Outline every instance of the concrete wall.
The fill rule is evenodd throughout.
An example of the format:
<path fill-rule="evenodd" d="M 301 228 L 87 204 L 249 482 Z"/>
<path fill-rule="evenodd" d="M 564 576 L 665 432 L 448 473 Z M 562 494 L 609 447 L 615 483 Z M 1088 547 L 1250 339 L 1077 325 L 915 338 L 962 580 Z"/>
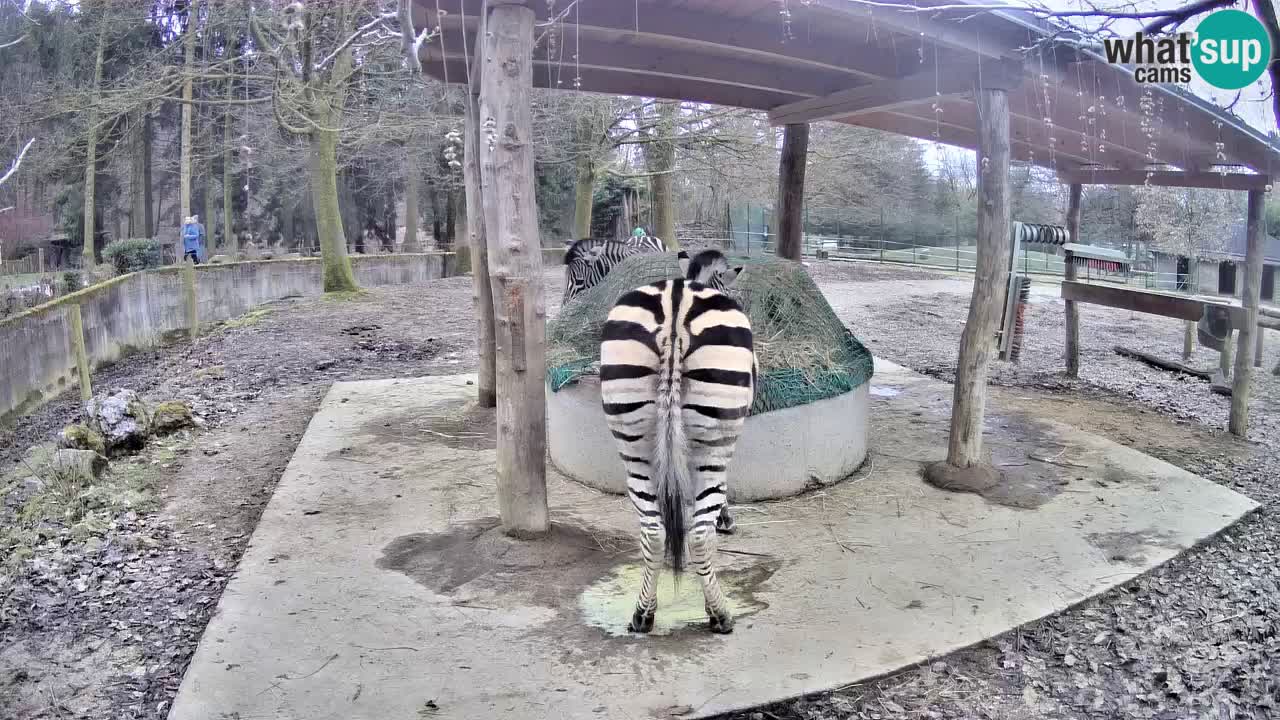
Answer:
<path fill-rule="evenodd" d="M 804 405 L 748 416 L 728 470 L 728 493 L 730 501 L 739 503 L 788 497 L 842 480 L 856 471 L 867 456 L 870 382 L 849 392 Z M 611 436 L 602 407 L 598 376 L 585 376 L 555 393 L 546 385 L 548 454 L 554 465 L 567 476 L 596 489 L 619 494 L 626 492 L 626 472 L 618 457 L 616 441 Z"/>
<path fill-rule="evenodd" d="M 66 296 L 0 322 L 0 421 L 8 421 L 78 382 L 70 337 L 70 308 L 77 303 L 82 311 L 86 351 L 92 368 L 117 360 L 135 349 L 156 346 L 166 334 L 186 329 L 186 311 L 181 273 L 172 267 L 121 276 Z M 320 260 L 308 258 L 197 266 L 196 289 L 199 320 L 203 323 L 229 320 L 265 302 L 292 296 L 318 295 L 323 292 Z M 357 282 L 363 287 L 427 282 L 447 275 L 453 269 L 454 258 L 445 253 L 351 257 Z"/>

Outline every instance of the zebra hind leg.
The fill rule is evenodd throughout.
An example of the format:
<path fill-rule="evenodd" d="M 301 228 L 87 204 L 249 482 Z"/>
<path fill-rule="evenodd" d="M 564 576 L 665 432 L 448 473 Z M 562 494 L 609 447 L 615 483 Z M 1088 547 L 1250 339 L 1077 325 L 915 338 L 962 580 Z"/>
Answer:
<path fill-rule="evenodd" d="M 657 606 L 656 583 L 664 556 L 663 525 L 650 518 L 643 518 L 641 524 L 641 546 L 644 563 L 644 573 L 636 607 L 629 625 L 630 632 L 647 633 L 652 630 Z"/>
<path fill-rule="evenodd" d="M 731 535 L 736 533 L 736 523 L 730 512 L 727 502 L 721 509 L 716 519 L 716 531 L 722 534 Z"/>
<path fill-rule="evenodd" d="M 693 566 L 701 581 L 704 593 L 705 607 L 709 620 L 709 628 L 713 633 L 725 634 L 732 633 L 734 626 L 734 620 L 726 598 L 721 589 L 714 569 L 712 560 L 715 548 L 715 534 L 710 523 L 695 525 L 690 535 L 690 553 Z"/>

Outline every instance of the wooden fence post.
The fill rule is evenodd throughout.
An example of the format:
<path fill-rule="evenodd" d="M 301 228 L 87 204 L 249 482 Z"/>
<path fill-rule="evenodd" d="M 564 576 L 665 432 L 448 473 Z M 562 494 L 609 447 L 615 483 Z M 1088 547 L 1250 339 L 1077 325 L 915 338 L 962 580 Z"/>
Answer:
<path fill-rule="evenodd" d="M 1253 368 L 1261 368 L 1263 365 L 1264 335 L 1265 331 L 1262 327 L 1258 327 L 1256 334 L 1253 362 Z"/>
<path fill-rule="evenodd" d="M 43 275 L 46 271 L 45 252 L 44 247 L 38 247 L 37 252 L 38 272 Z"/>
<path fill-rule="evenodd" d="M 82 308 L 78 303 L 70 305 L 68 315 L 70 327 L 69 332 L 71 345 L 77 366 L 81 399 L 86 402 L 92 397 L 92 390 L 89 365 L 83 328 Z"/>
<path fill-rule="evenodd" d="M 926 479 L 937 486 L 958 488 L 976 483 L 987 487 L 999 471 L 983 462 L 982 439 L 988 372 L 995 345 L 995 333 L 1001 316 L 1003 288 L 1009 287 L 1005 277 L 1011 263 L 1010 190 L 1008 178 L 1011 150 L 1008 90 L 1017 86 L 1021 72 L 1000 72 L 1004 68 L 983 66 L 975 92 L 978 130 L 977 231 L 977 252 L 974 282 L 966 325 L 962 335 L 957 365 L 947 459 L 926 468 Z"/>
<path fill-rule="evenodd" d="M 183 294 L 187 328 L 190 339 L 194 340 L 199 336 L 198 294 L 196 290 L 195 265 L 189 260 L 184 260 L 180 267 L 183 283 Z"/>
<path fill-rule="evenodd" d="M 1250 190 L 1248 194 L 1246 263 L 1242 296 L 1245 319 L 1243 326 L 1239 330 L 1239 340 L 1236 354 L 1229 422 L 1229 432 L 1239 437 L 1247 437 L 1248 423 L 1248 405 L 1250 390 L 1253 351 L 1255 347 L 1255 334 L 1260 333 L 1258 322 L 1264 247 L 1264 220 L 1265 190 Z"/>
<path fill-rule="evenodd" d="M 795 261 L 802 260 L 802 242 L 803 232 L 802 213 L 809 128 L 808 123 L 794 123 L 785 125 L 780 161 L 777 197 L 777 244 L 775 250 L 778 257 Z"/>
<path fill-rule="evenodd" d="M 1066 374 L 1072 378 L 1078 378 L 1079 370 L 1079 309 L 1073 300 L 1065 300 L 1065 334 Z M 1066 225 L 1070 243 L 1078 243 L 1082 201 L 1082 184 L 1071 184 L 1069 190 L 1069 201 L 1066 218 Z M 1074 281 L 1078 278 L 1072 251 L 1064 251 L 1064 276 L 1067 281 Z"/>
<path fill-rule="evenodd" d="M 534 12 L 527 7 L 489 0 L 490 11 L 481 37 L 483 50 L 479 105 L 480 132 L 479 147 L 481 184 L 495 317 L 497 416 L 497 461 L 499 512 L 505 533 L 520 537 L 539 536 L 549 529 L 546 487 L 545 309 L 542 286 L 542 256 L 537 225 L 531 128 L 532 61 Z"/>
<path fill-rule="evenodd" d="M 464 124 L 464 189 L 467 215 L 468 263 L 472 277 L 473 302 L 477 315 L 479 368 L 477 387 L 478 393 L 477 402 L 480 407 L 493 408 L 496 404 L 494 309 L 486 237 L 484 206 L 482 202 L 479 157 L 481 148 L 478 97 L 482 72 L 482 43 L 485 36 L 485 18 L 481 15 L 476 36 L 477 47 L 469 49 L 474 56 L 468 64 L 473 76 L 468 79 Z"/>

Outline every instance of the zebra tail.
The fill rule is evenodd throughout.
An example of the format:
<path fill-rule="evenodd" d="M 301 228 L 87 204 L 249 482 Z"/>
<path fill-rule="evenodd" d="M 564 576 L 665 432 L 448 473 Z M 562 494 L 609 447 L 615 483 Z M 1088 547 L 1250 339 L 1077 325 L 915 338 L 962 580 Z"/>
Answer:
<path fill-rule="evenodd" d="M 658 385 L 654 471 L 657 482 L 657 501 L 664 527 L 666 552 L 671 558 L 673 573 L 677 580 L 684 569 L 686 529 L 686 502 L 693 497 L 692 487 L 693 481 L 688 464 L 685 431 L 682 419 L 681 374 L 678 358 L 660 370 Z"/>

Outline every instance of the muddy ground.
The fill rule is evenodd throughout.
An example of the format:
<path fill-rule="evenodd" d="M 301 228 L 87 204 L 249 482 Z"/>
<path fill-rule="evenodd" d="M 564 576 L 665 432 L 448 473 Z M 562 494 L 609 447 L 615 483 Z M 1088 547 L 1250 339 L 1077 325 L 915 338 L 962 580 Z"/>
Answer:
<path fill-rule="evenodd" d="M 469 277 L 375 290 L 352 300 L 296 299 L 275 303 L 190 342 L 138 354 L 95 374 L 96 387 L 129 387 L 154 400 L 181 398 L 192 404 L 205 427 L 168 441 L 166 453 L 142 458 L 155 467 L 159 510 L 123 513 L 109 530 L 85 543 L 69 537 L 51 539 L 15 574 L 0 578 L 0 716 L 7 718 L 163 718 L 204 626 L 268 498 L 328 384 L 341 380 L 465 372 L 476 367 Z M 1267 505 L 1214 542 L 1186 553 L 1164 567 L 1066 613 L 1021 628 L 977 647 L 872 683 L 744 714 L 739 718 L 1103 718 L 1270 717 L 1280 697 L 1280 642 L 1275 618 L 1280 617 L 1280 520 L 1275 512 L 1280 381 L 1266 374 L 1255 387 L 1251 444 L 1224 435 L 1227 402 L 1198 381 L 1178 378 L 1115 355 L 1110 346 L 1123 343 L 1173 358 L 1181 347 L 1181 325 L 1172 321 L 1087 306 L 1082 313 L 1082 373 L 1079 382 L 1061 376 L 1062 302 L 1038 295 L 1027 316 L 1027 340 L 1020 365 L 997 365 L 993 379 L 996 400 L 1089 429 L 1236 489 Z M 841 316 L 876 355 L 946 380 L 952 375 L 971 279 L 888 265 L 820 263 L 810 268 Z M 65 396 L 0 433 L 0 473 L 13 465 L 26 447 L 49 439 L 78 414 L 76 397 Z M 559 304 L 560 268 L 547 269 L 549 312 Z M 1200 349 L 1191 364 L 1216 367 L 1216 356 Z M 1267 368 L 1280 359 L 1280 337 L 1267 346 Z"/>

